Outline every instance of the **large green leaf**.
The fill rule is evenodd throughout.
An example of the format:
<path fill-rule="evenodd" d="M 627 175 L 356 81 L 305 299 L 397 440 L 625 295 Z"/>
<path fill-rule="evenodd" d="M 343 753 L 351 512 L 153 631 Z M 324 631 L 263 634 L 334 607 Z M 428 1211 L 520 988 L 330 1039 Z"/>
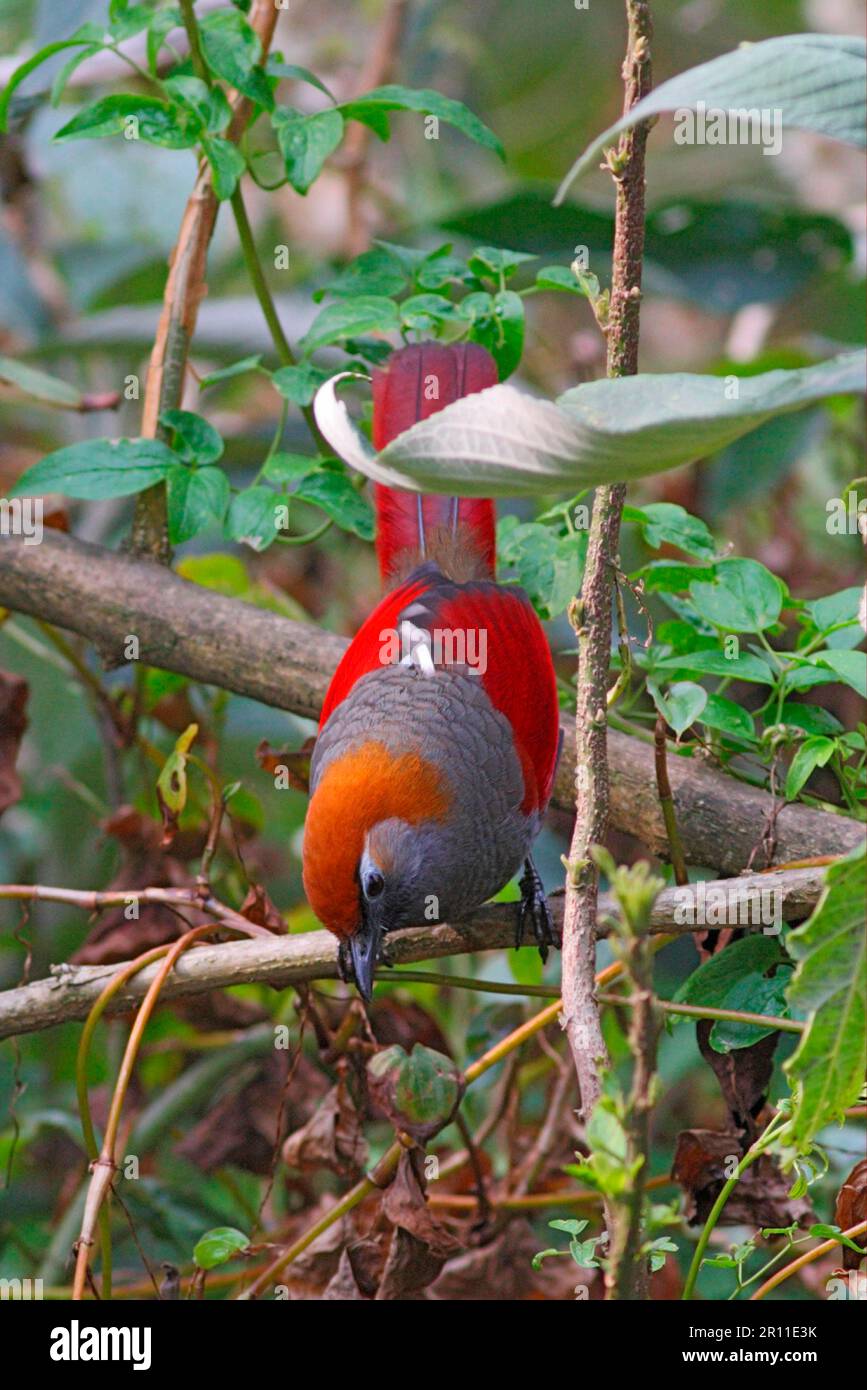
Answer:
<path fill-rule="evenodd" d="M 270 83 L 264 71 L 258 64 L 261 53 L 261 45 L 257 34 L 239 11 L 231 9 L 204 16 L 199 25 L 201 44 L 205 59 L 212 72 L 260 106 L 271 109 L 273 105 L 273 95 Z"/>
<path fill-rule="evenodd" d="M 124 496 L 137 493 L 163 480 L 178 463 L 178 456 L 159 440 L 139 439 L 100 439 L 80 442 L 49 454 L 25 472 L 12 490 L 13 494 L 39 495 L 54 492 L 86 500 L 94 500 Z"/>
<path fill-rule="evenodd" d="M 847 352 L 813 367 L 764 373 L 752 377 L 726 378 L 679 373 L 596 380 L 568 391 L 554 403 L 529 396 L 504 383 L 463 398 L 397 436 L 378 456 L 352 422 L 335 392 L 337 377 L 321 388 L 314 405 L 319 426 L 337 454 L 374 480 L 412 490 L 473 496 L 509 496 L 566 490 L 570 492 L 607 482 L 626 481 L 673 468 L 717 450 L 773 416 L 794 411 L 826 396 L 864 390 L 865 353 Z M 323 314 L 307 335 L 314 336 Z"/>
<path fill-rule="evenodd" d="M 196 144 L 201 127 L 197 118 L 178 107 L 173 107 L 155 98 L 123 93 L 102 98 L 82 109 L 54 137 L 56 141 L 122 136 L 133 144 L 137 139 L 170 149 L 190 148 Z"/>
<path fill-rule="evenodd" d="M 787 994 L 792 1007 L 807 1015 L 807 1028 L 795 1053 L 784 1066 L 795 1091 L 795 1106 L 788 1135 L 799 1150 L 806 1149 L 817 1132 L 827 1123 L 841 1117 L 846 1107 L 854 1103 L 864 1083 L 864 1061 L 867 1030 L 864 1001 L 867 996 L 867 957 L 865 953 L 865 900 L 867 896 L 867 859 L 863 846 L 828 869 L 825 890 L 810 919 L 787 937 L 787 948 L 798 965 Z"/>
<path fill-rule="evenodd" d="M 396 85 L 387 85 L 372 90 L 349 102 L 342 104 L 340 108 L 347 119 L 354 119 L 367 124 L 381 139 L 389 139 L 389 114 L 394 111 L 409 110 L 432 116 L 456 128 L 473 141 L 492 150 L 504 159 L 504 150 L 497 136 L 462 103 L 429 89 L 412 89 Z"/>
<path fill-rule="evenodd" d="M 644 119 L 664 112 L 696 108 L 700 101 L 708 108 L 733 112 L 747 110 L 780 111 L 783 131 L 789 128 L 807 129 L 863 148 L 865 141 L 865 121 L 867 117 L 867 75 L 865 71 L 865 42 L 862 38 L 815 34 L 795 34 L 743 45 L 736 50 L 682 73 L 662 84 L 595 140 L 578 159 L 562 183 L 556 199 L 560 202 L 573 181 L 594 164 L 600 151 L 626 129 Z"/>

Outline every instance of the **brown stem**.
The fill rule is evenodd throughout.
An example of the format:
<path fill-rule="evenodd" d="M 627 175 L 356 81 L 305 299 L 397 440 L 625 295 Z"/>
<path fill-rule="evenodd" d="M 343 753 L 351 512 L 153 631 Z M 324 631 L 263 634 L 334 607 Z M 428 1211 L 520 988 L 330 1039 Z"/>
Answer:
<path fill-rule="evenodd" d="M 205 160 L 199 168 L 196 181 L 184 212 L 165 287 L 162 311 L 150 359 L 142 411 L 141 435 L 147 438 L 161 438 L 160 415 L 166 410 L 181 405 L 188 355 L 196 324 L 199 305 L 206 292 L 206 263 L 219 205 L 213 190 L 210 166 Z M 136 501 L 130 543 L 131 551 L 167 565 L 172 557 L 168 539 L 165 484 L 159 483 L 140 494 Z M 260 38 L 263 55 L 269 50 L 278 13 L 274 0 L 254 0 L 248 20 Z M 233 116 L 227 138 L 238 141 L 249 117 L 251 103 L 237 92 L 232 98 Z"/>
<path fill-rule="evenodd" d="M 612 589 L 625 487 L 599 487 L 595 495 L 581 595 L 569 614 L 578 639 L 575 790 L 576 818 L 567 866 L 562 970 L 564 1021 L 578 1079 L 584 1116 L 589 1116 L 601 1093 L 600 1073 L 608 1061 L 594 994 L 595 941 L 598 877 L 590 849 L 603 841 L 608 825 L 610 796 L 606 733 L 607 690 L 612 628 Z M 641 274 L 644 240 L 644 154 L 647 131 L 641 124 L 623 135 L 611 167 L 616 186 L 616 201 L 612 285 L 607 326 L 607 375 L 614 377 L 637 372 Z M 650 44 L 651 28 L 650 6 L 642 0 L 626 0 L 628 39 L 624 69 L 624 112 L 647 94 L 651 86 Z"/>
<path fill-rule="evenodd" d="M 654 736 L 655 768 L 660 805 L 665 823 L 670 851 L 670 859 L 676 884 L 683 885 L 688 884 L 688 874 L 678 827 L 667 763 L 667 725 L 663 716 L 659 715 L 655 723 Z"/>

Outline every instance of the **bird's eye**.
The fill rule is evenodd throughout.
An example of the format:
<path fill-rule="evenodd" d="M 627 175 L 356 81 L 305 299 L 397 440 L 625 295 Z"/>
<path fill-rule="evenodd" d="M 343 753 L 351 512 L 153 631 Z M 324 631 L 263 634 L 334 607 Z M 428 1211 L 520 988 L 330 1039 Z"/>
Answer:
<path fill-rule="evenodd" d="M 383 875 L 377 870 L 370 870 L 364 877 L 363 885 L 365 896 L 369 899 L 377 898 L 383 892 L 385 885 L 385 881 Z"/>

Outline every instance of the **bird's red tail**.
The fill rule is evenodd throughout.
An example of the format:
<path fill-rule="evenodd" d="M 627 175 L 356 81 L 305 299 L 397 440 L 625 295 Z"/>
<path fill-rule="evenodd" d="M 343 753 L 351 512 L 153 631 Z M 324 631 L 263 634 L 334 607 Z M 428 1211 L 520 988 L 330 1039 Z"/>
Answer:
<path fill-rule="evenodd" d="M 497 368 L 491 355 L 478 344 L 466 343 L 447 345 L 429 343 L 405 347 L 393 353 L 386 366 L 373 372 L 373 444 L 379 451 L 397 435 L 461 397 L 497 384 Z M 462 548 L 474 555 L 485 574 L 493 575 L 495 564 L 495 509 L 491 500 L 459 498 L 433 494 L 421 495 L 378 484 L 374 487 L 377 522 L 377 551 L 382 579 L 387 582 L 406 567 L 407 558 L 422 559 L 429 555 L 435 537 L 440 544 L 445 535 L 458 539 Z"/>

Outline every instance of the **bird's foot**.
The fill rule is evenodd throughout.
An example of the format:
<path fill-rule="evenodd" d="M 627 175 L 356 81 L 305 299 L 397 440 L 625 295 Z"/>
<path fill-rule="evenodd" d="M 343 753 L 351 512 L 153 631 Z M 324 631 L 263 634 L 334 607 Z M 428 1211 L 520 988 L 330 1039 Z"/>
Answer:
<path fill-rule="evenodd" d="M 540 877 L 531 858 L 525 860 L 524 869 L 519 885 L 521 893 L 516 930 L 515 944 L 516 948 L 523 944 L 525 928 L 529 920 L 543 963 L 547 960 L 549 947 L 553 946 L 559 949 L 562 943 L 560 934 L 555 925 Z"/>
<path fill-rule="evenodd" d="M 393 968 L 396 963 L 391 946 L 388 941 L 387 935 L 384 935 L 380 943 L 377 958 L 377 964 L 389 969 Z"/>
<path fill-rule="evenodd" d="M 355 971 L 348 939 L 340 938 L 338 946 L 337 966 L 339 979 L 344 983 L 356 985 Z"/>

